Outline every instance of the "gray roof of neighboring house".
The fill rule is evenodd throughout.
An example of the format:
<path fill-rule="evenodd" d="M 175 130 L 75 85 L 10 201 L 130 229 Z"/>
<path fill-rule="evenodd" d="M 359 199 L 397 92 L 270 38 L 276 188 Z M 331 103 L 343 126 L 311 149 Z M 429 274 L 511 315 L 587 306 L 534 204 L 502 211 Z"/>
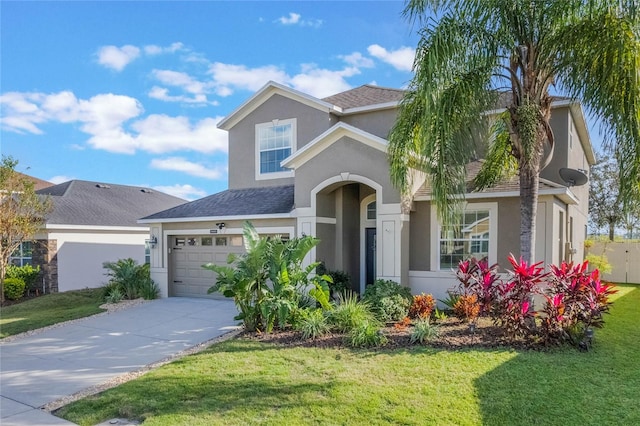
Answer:
<path fill-rule="evenodd" d="M 402 98 L 404 94 L 404 90 L 380 87 L 372 85 L 365 85 L 321 99 L 324 101 L 345 109 L 361 107 L 382 104 L 392 102 L 399 102 Z"/>
<path fill-rule="evenodd" d="M 103 183 L 79 180 L 73 180 L 36 191 L 40 195 L 49 196 L 53 205 L 52 211 L 47 217 L 47 224 L 110 226 L 134 226 L 139 227 L 137 220 L 142 217 L 158 211 L 184 204 L 185 200 L 157 191 L 147 188 Z"/>
<path fill-rule="evenodd" d="M 164 211 L 159 212 L 143 218 L 144 221 L 155 219 L 211 217 L 246 216 L 290 213 L 294 207 L 294 185 L 286 186 L 280 186 L 226 190 Z"/>

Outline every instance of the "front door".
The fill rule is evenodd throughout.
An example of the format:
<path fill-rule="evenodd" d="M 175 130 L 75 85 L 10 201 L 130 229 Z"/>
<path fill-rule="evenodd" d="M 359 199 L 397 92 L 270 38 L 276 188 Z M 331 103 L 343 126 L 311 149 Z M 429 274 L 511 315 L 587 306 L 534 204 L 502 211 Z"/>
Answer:
<path fill-rule="evenodd" d="M 376 276 L 376 228 L 365 228 L 365 248 L 366 252 L 365 261 L 366 265 L 365 280 L 366 278 L 365 285 L 373 284 L 375 280 Z"/>

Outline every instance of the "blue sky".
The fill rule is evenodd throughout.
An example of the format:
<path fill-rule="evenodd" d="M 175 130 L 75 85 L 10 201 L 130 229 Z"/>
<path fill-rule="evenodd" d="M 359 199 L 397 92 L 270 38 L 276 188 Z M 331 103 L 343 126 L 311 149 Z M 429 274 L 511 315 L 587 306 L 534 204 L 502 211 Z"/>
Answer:
<path fill-rule="evenodd" d="M 192 200 L 227 188 L 227 133 L 216 128 L 216 124 L 271 79 L 315 96 L 324 97 L 368 83 L 397 88 L 405 86 L 411 78 L 411 65 L 418 38 L 414 28 L 401 16 L 403 1 L 233 2 L 194 1 L 190 2 L 149 1 L 139 2 L 12 2 L 0 2 L 1 51 L 0 98 L 2 102 L 0 144 L 1 153 L 19 160 L 18 170 L 57 183 L 75 178 L 109 183 L 148 186 Z"/>

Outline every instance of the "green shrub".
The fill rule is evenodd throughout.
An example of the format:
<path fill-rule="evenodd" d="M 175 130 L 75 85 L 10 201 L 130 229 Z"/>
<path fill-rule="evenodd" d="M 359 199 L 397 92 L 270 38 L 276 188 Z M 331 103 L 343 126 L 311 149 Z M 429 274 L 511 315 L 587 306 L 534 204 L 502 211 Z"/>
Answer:
<path fill-rule="evenodd" d="M 17 300 L 23 297 L 25 290 L 26 285 L 23 279 L 19 278 L 5 278 L 3 286 L 4 286 L 4 294 L 7 299 L 12 300 Z"/>
<path fill-rule="evenodd" d="M 339 296 L 338 304 L 329 312 L 329 323 L 339 332 L 348 332 L 360 324 L 367 322 L 374 322 L 375 318 L 368 303 L 364 302 L 359 302 L 356 294 L 348 291 Z"/>
<path fill-rule="evenodd" d="M 396 294 L 391 296 L 382 298 L 379 303 L 378 309 L 374 312 L 377 313 L 377 318 L 384 322 L 397 322 L 408 316 L 410 306 L 410 302 L 405 298 L 398 294 Z"/>
<path fill-rule="evenodd" d="M 374 321 L 363 321 L 352 328 L 349 333 L 347 341 L 350 346 L 359 348 L 366 347 L 376 347 L 383 346 L 387 343 L 388 339 L 383 333 L 379 325 Z"/>
<path fill-rule="evenodd" d="M 150 264 L 145 264 L 139 265 L 135 260 L 131 258 L 121 259 L 115 262 L 104 262 L 103 267 L 109 271 L 105 274 L 110 277 L 109 283 L 105 288 L 105 298 L 109 297 L 114 287 L 127 299 L 132 300 L 142 297 L 147 300 L 159 297 L 159 289 L 156 283 L 153 282 L 150 277 Z"/>
<path fill-rule="evenodd" d="M 38 286 L 37 279 L 40 273 L 40 267 L 38 266 L 34 268 L 32 265 L 25 265 L 21 267 L 13 265 L 9 265 L 6 270 L 5 278 L 19 278 L 24 281 L 26 290 L 33 291 L 37 290 Z"/>
<path fill-rule="evenodd" d="M 596 269 L 600 271 L 600 273 L 608 274 L 612 272 L 612 265 L 610 264 L 606 255 L 597 255 L 590 253 L 584 258 L 589 262 L 589 268 L 592 270 Z"/>
<path fill-rule="evenodd" d="M 377 280 L 374 284 L 367 286 L 363 296 L 363 300 L 370 304 L 373 312 L 380 321 L 389 322 L 395 322 L 399 321 L 407 315 L 413 299 L 410 289 L 390 280 Z"/>
<path fill-rule="evenodd" d="M 413 328 L 411 332 L 410 339 L 411 343 L 418 343 L 423 344 L 427 343 L 431 341 L 437 337 L 439 333 L 439 328 L 436 324 L 431 324 L 429 318 L 421 318 L 416 321 Z"/>
<path fill-rule="evenodd" d="M 304 339 L 314 339 L 328 333 L 331 328 L 324 311 L 321 309 L 306 309 L 301 311 L 298 320 L 295 325 L 295 329 L 301 332 Z"/>

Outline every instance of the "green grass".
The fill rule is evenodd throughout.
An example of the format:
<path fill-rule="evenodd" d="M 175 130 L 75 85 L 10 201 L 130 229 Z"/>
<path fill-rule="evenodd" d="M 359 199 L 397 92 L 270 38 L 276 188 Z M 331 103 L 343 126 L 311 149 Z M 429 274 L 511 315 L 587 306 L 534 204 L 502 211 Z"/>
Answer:
<path fill-rule="evenodd" d="M 615 425 L 640 424 L 640 326 L 640 288 L 621 286 L 604 330 L 596 330 L 596 346 L 590 352 L 579 352 L 571 348 L 558 349 L 549 352 L 515 351 L 506 349 L 448 351 L 419 347 L 409 350 L 369 350 L 285 348 L 244 340 L 232 340 L 212 346 L 206 351 L 169 364 L 138 379 L 64 407 L 58 414 L 80 425 L 92 425 L 114 417 L 144 419 L 144 425 L 235 425 L 254 424 L 277 425 L 314 424 L 318 425 L 385 424 L 507 425 L 520 424 L 553 425 Z"/>
<path fill-rule="evenodd" d="M 46 295 L 17 304 L 0 308 L 0 339 L 13 335 L 47 326 L 65 321 L 89 316 L 104 311 L 98 307 L 103 303 L 102 296 L 102 289 L 86 289 Z"/>

